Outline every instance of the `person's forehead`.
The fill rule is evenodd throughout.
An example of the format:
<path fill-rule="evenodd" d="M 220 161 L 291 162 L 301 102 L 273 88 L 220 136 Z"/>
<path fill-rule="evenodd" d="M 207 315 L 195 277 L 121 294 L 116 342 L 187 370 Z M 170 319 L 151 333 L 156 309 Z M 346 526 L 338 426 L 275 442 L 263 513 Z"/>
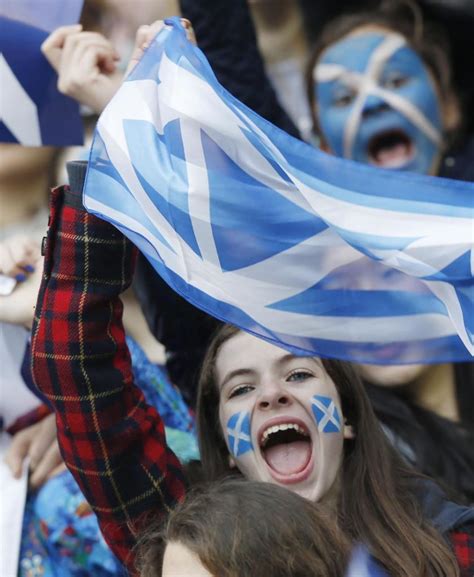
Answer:
<path fill-rule="evenodd" d="M 283 360 L 289 361 L 300 358 L 309 360 L 310 362 L 317 363 L 321 362 L 316 358 L 311 356 L 297 357 L 293 355 L 287 350 L 244 332 L 239 332 L 224 343 L 221 347 L 217 355 L 216 362 L 217 375 L 219 380 L 223 379 L 227 373 L 241 369 L 258 370 L 265 367 L 269 364 L 277 363 Z"/>
<path fill-rule="evenodd" d="M 416 51 L 407 45 L 399 49 L 391 56 L 387 62 L 387 67 L 397 68 L 402 71 L 409 71 L 414 74 L 416 74 L 427 71 L 423 61 Z"/>
<path fill-rule="evenodd" d="M 388 37 L 400 36 L 392 31 L 371 30 L 373 31 L 359 32 L 346 36 L 330 45 L 325 50 L 319 60 L 319 64 L 337 64 L 353 71 L 362 73 L 366 70 L 368 63 L 374 52 Z"/>
<path fill-rule="evenodd" d="M 267 360 L 271 358 L 278 358 L 287 354 L 286 350 L 276 346 L 264 340 L 242 331 L 238 333 L 229 339 L 221 346 L 217 356 L 216 363 L 218 371 L 223 368 L 227 369 L 232 368 L 232 370 L 241 366 L 246 365 L 256 360 Z"/>

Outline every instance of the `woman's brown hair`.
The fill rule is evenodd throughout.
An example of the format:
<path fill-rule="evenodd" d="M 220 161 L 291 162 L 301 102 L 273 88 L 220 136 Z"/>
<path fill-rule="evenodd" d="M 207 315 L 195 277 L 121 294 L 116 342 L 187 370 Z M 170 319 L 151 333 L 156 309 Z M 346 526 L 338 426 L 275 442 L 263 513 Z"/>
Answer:
<path fill-rule="evenodd" d="M 180 543 L 196 554 L 211 574 L 220 577 L 344 577 L 351 544 L 338 528 L 333 515 L 320 505 L 313 503 L 286 489 L 273 484 L 247 481 L 240 479 L 226 479 L 197 488 L 189 493 L 170 515 L 165 525 L 148 531 L 140 545 L 139 568 L 141 577 L 160 577 L 164 550 L 168 543 Z"/>
<path fill-rule="evenodd" d="M 310 56 L 306 71 L 306 88 L 312 116 L 314 132 L 324 141 L 319 124 L 313 74 L 314 69 L 322 53 L 332 44 L 350 34 L 356 29 L 369 25 L 375 25 L 401 34 L 418 54 L 430 71 L 437 84 L 439 97 L 444 107 L 448 111 L 445 115 L 445 124 L 444 145 L 448 148 L 453 142 L 454 138 L 458 138 L 461 121 L 460 104 L 454 90 L 453 86 L 450 62 L 450 51 L 448 42 L 445 34 L 439 27 L 431 23 L 424 22 L 420 7 L 410 0 L 385 0 L 381 2 L 378 10 L 360 11 L 343 15 L 332 20 L 325 26 Z"/>
<path fill-rule="evenodd" d="M 354 440 L 345 441 L 341 490 L 338 503 L 338 518 L 340 526 L 354 543 L 360 542 L 369 548 L 370 552 L 388 571 L 391 577 L 451 577 L 459 574 L 457 561 L 438 532 L 424 518 L 415 494 L 421 479 L 415 472 L 408 468 L 388 442 L 376 418 L 360 378 L 349 363 L 331 359 L 322 359 L 323 365 L 335 384 L 339 394 L 344 417 L 354 430 L 355 436 Z M 219 423 L 219 395 L 215 371 L 216 358 L 222 345 L 240 331 L 235 327 L 227 324 L 218 331 L 210 345 L 203 363 L 199 385 L 197 408 L 197 427 L 203 470 L 207 480 L 212 481 L 231 473 L 228 450 Z"/>

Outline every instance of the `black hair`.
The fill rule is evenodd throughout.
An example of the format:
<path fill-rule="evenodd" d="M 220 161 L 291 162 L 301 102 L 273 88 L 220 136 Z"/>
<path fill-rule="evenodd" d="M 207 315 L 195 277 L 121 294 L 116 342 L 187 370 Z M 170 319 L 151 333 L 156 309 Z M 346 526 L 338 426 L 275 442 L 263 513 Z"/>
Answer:
<path fill-rule="evenodd" d="M 474 392 L 472 388 L 474 364 L 470 363 L 455 364 L 456 390 L 460 414 L 460 423 L 456 423 L 434 413 L 415 404 L 407 393 L 409 386 L 391 388 L 378 386 L 366 382 L 365 385 L 377 417 L 388 432 L 397 447 L 411 463 L 421 472 L 437 480 L 452 498 L 469 503 L 474 502 Z"/>

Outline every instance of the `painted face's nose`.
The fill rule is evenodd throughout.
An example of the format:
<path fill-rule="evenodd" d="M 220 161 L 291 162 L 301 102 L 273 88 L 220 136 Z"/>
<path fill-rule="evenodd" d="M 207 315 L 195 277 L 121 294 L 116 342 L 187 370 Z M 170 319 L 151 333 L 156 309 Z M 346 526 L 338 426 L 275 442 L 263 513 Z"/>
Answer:
<path fill-rule="evenodd" d="M 259 410 L 266 411 L 290 406 L 292 403 L 291 397 L 282 387 L 277 384 L 269 384 L 264 386 L 258 401 L 258 406 Z"/>
<path fill-rule="evenodd" d="M 368 95 L 365 101 L 362 112 L 362 116 L 364 119 L 369 117 L 374 116 L 389 109 L 389 105 L 382 99 L 378 96 L 372 95 Z"/>

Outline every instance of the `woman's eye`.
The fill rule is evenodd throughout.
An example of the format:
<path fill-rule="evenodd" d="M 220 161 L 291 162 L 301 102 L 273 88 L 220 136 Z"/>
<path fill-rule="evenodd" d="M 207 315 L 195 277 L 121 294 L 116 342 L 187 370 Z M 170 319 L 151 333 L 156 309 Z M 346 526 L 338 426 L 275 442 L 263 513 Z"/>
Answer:
<path fill-rule="evenodd" d="M 247 393 L 253 390 L 253 386 L 249 385 L 241 385 L 232 390 L 229 396 L 229 398 L 233 398 Z"/>
<path fill-rule="evenodd" d="M 354 101 L 355 97 L 355 93 L 353 92 L 349 92 L 338 95 L 336 95 L 333 101 L 334 106 L 340 108 L 348 106 Z"/>
<path fill-rule="evenodd" d="M 399 88 L 404 85 L 408 82 L 408 77 L 401 74 L 393 74 L 385 79 L 382 83 L 383 87 L 389 89 L 395 89 Z"/>
<path fill-rule="evenodd" d="M 287 379 L 288 382 L 299 382 L 304 381 L 314 376 L 311 372 L 304 370 L 297 370 L 290 374 Z"/>

